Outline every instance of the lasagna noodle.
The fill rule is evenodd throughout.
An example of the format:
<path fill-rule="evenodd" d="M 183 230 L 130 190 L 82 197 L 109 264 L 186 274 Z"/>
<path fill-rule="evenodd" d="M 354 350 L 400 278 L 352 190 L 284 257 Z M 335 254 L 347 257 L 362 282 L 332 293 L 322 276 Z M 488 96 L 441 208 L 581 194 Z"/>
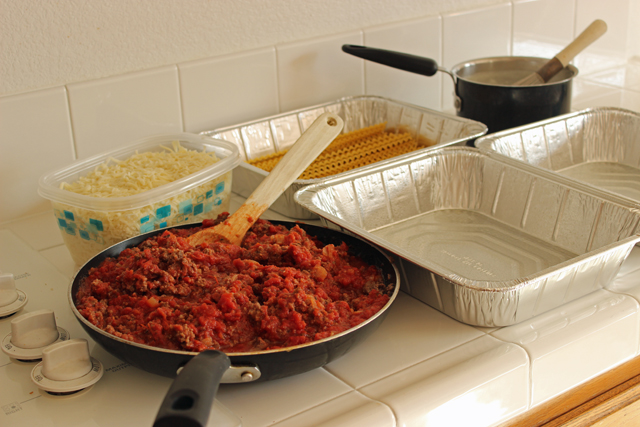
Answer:
<path fill-rule="evenodd" d="M 417 141 L 407 132 L 394 133 L 390 132 L 385 132 L 386 122 L 378 124 L 340 135 L 330 144 L 297 179 L 314 179 L 326 177 L 413 151 L 419 148 Z M 264 156 L 248 161 L 248 163 L 270 172 L 288 150 L 283 150 L 276 153 Z"/>

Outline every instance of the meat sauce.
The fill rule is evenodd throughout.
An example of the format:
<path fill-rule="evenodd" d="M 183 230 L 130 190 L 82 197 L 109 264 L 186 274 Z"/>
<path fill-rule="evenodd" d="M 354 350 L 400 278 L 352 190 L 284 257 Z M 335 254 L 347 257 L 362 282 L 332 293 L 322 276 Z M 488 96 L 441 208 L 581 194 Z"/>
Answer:
<path fill-rule="evenodd" d="M 126 340 L 163 348 L 198 352 L 207 349 L 215 349 L 230 353 L 257 351 L 294 346 L 329 337 L 358 325 L 378 312 L 389 300 L 392 289 L 387 287 L 378 269 L 349 254 L 347 245 L 325 245 L 296 225 L 290 229 L 259 219 L 247 234 L 241 246 L 222 243 L 204 244 L 192 247 L 185 238 L 202 227 L 167 230 L 132 248 L 124 249 L 117 258 L 108 258 L 91 270 L 80 286 L 76 296 L 78 311 L 90 322 L 102 330 Z M 203 223 L 203 227 L 212 226 L 227 216 L 223 215 L 214 222 Z"/>

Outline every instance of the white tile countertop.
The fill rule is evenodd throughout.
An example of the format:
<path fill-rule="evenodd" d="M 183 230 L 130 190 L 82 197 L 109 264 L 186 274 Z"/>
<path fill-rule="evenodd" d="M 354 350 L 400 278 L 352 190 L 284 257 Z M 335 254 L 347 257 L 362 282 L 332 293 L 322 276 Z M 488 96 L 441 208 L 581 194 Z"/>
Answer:
<path fill-rule="evenodd" d="M 3 32 L 14 35 L 3 53 L 8 58 L 0 106 L 0 272 L 15 274 L 16 286 L 28 295 L 27 305 L 13 317 L 0 318 L 0 343 L 10 332 L 12 318 L 44 308 L 54 309 L 57 323 L 74 338 L 89 338 L 71 312 L 66 294 L 76 269 L 62 238 L 48 201 L 37 194 L 38 178 L 46 172 L 152 134 L 210 130 L 350 96 L 365 95 L 382 96 L 454 115 L 451 79 L 442 73 L 430 78 L 354 59 L 340 50 L 342 44 L 355 43 L 433 58 L 446 69 L 469 59 L 507 55 L 552 57 L 596 17 L 609 23 L 608 34 L 574 59 L 580 72 L 572 84 L 572 111 L 593 107 L 618 107 L 640 112 L 639 0 L 560 0 L 332 2 L 350 13 L 337 15 L 327 2 L 306 2 L 314 8 L 291 8 L 287 1 L 269 8 L 256 8 L 253 1 L 241 1 L 221 10 L 216 2 L 191 2 L 178 8 L 144 7 L 143 2 L 123 2 L 119 8 L 73 7 L 60 2 L 37 6 L 38 13 L 24 13 L 25 5 L 12 6 Z M 542 407 L 557 397 L 640 355 L 640 246 L 636 246 L 610 286 L 509 328 L 479 328 L 461 323 L 401 292 L 377 331 L 345 356 L 311 372 L 270 382 L 221 386 L 208 425 L 253 427 L 370 426 L 495 426 Z M 35 364 L 15 360 L 0 351 L 0 427 L 149 427 L 172 380 L 133 368 L 90 341 L 91 354 L 103 364 L 105 376 L 92 387 L 73 395 L 55 396 L 39 390 L 30 377 Z M 164 42 L 148 36 L 154 21 Z M 288 219 L 268 211 L 265 219 Z M 231 211 L 243 201 L 234 195 Z M 136 20 L 150 25 L 126 25 Z"/>
<path fill-rule="evenodd" d="M 610 290 L 600 290 L 525 322 L 504 328 L 479 328 L 463 324 L 403 293 L 398 296 L 378 330 L 343 357 L 323 367 L 297 376 L 257 384 L 221 385 L 211 417 L 219 425 L 252 427 L 274 425 L 279 427 L 330 426 L 407 426 L 496 425 L 537 406 L 640 354 L 640 248 L 635 247 Z M 91 353 L 104 364 L 105 376 L 91 388 L 72 396 L 53 396 L 39 390 L 28 378 L 34 364 L 16 361 L 0 353 L 0 421 L 3 426 L 96 426 L 151 425 L 158 407 L 171 381 L 126 365 L 92 342 Z M 73 338 L 87 337 L 70 311 L 67 299 L 68 287 L 76 268 L 62 240 L 52 213 L 43 214 L 8 224 L 0 231 L 0 270 L 16 275 L 16 287 L 28 293 L 29 301 L 21 313 L 46 308 L 55 309 L 58 325 L 68 330 Z M 0 320 L 0 339 L 10 332 L 10 317 Z M 287 219 L 268 211 L 265 219 Z M 234 195 L 231 211 L 243 200 Z"/>

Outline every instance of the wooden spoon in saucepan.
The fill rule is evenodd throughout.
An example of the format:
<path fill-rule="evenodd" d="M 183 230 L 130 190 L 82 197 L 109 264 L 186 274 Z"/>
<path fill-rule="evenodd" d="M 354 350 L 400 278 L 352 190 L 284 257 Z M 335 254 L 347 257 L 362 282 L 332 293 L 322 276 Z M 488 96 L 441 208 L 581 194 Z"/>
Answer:
<path fill-rule="evenodd" d="M 292 146 L 273 169 L 254 191 L 240 208 L 223 222 L 213 227 L 204 229 L 188 237 L 189 243 L 194 246 L 207 242 L 223 241 L 239 245 L 246 233 L 253 224 L 291 184 L 341 132 L 344 123 L 340 117 L 331 113 L 324 113 L 316 119 Z"/>
<path fill-rule="evenodd" d="M 535 72 L 516 82 L 512 85 L 519 86 L 536 85 L 545 83 L 561 70 L 568 65 L 571 60 L 579 53 L 605 33 L 607 30 L 607 26 L 605 22 L 598 19 L 588 26 L 580 35 L 553 58 Z"/>

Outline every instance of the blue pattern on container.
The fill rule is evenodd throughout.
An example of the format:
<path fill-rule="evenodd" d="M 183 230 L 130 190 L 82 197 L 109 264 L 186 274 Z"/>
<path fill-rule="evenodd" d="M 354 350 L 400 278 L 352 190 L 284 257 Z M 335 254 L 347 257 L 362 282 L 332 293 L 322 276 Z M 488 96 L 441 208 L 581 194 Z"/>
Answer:
<path fill-rule="evenodd" d="M 217 206 L 222 205 L 222 197 L 217 197 L 225 188 L 225 183 L 224 181 L 217 184 L 215 188 L 197 196 L 197 197 L 179 202 L 177 209 L 177 213 L 171 222 L 169 219 L 172 215 L 172 209 L 171 205 L 166 205 L 156 209 L 155 214 L 145 215 L 139 219 L 140 224 L 139 233 L 146 233 L 157 229 L 166 227 L 170 224 L 177 224 L 184 223 L 201 214 L 210 212 Z M 104 243 L 103 234 L 105 225 L 101 220 L 90 218 L 87 220 L 76 216 L 73 212 L 65 210 L 55 209 L 54 212 L 57 219 L 59 228 L 69 235 L 76 236 L 88 241 L 95 241 L 99 243 Z"/>
<path fill-rule="evenodd" d="M 171 207 L 170 205 L 166 205 L 156 210 L 156 217 L 160 219 L 166 218 L 170 216 L 171 214 Z"/>
<path fill-rule="evenodd" d="M 66 227 L 65 229 L 66 233 L 72 235 L 76 235 L 76 233 L 77 227 L 75 223 L 71 222 L 69 222 Z"/>
<path fill-rule="evenodd" d="M 150 222 L 146 222 L 140 226 L 140 232 L 141 234 L 152 231 L 155 229 L 154 224 Z"/>
<path fill-rule="evenodd" d="M 189 214 L 193 212 L 193 208 L 192 201 L 190 198 L 179 203 L 178 212 L 182 214 Z"/>
<path fill-rule="evenodd" d="M 89 221 L 90 227 L 91 225 L 96 232 L 100 232 L 104 230 L 102 221 L 94 219 L 90 219 Z"/>
<path fill-rule="evenodd" d="M 104 240 L 101 234 L 104 230 L 104 226 L 101 220 L 91 218 L 87 221 L 83 221 L 83 218 L 78 217 L 71 211 L 54 209 L 54 213 L 57 218 L 59 228 L 67 234 L 71 236 L 76 236 L 84 240 L 90 241 L 92 240 L 103 245 Z"/>

